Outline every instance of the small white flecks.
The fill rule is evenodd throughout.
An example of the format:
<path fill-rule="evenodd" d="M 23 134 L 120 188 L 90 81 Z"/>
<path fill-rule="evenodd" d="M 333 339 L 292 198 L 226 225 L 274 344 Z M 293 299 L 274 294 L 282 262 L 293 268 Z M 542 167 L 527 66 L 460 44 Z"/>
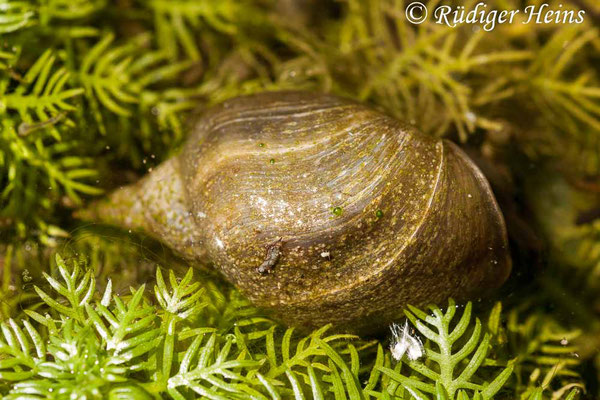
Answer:
<path fill-rule="evenodd" d="M 562 346 L 566 346 L 570 343 L 569 342 L 567 338 L 562 338 L 564 339 L 561 339 L 560 343 Z"/>
<path fill-rule="evenodd" d="M 470 194 L 467 195 L 468 198 L 472 198 L 472 195 Z"/>
<path fill-rule="evenodd" d="M 196 214 L 198 218 L 206 218 L 207 215 L 204 212 L 200 211 L 198 212 L 196 213 L 198 214 Z"/>
<path fill-rule="evenodd" d="M 320 253 L 321 257 L 325 258 L 329 258 L 330 256 L 330 252 L 328 251 L 324 251 Z"/>
<path fill-rule="evenodd" d="M 408 321 L 406 321 L 403 327 L 397 324 L 393 323 L 390 328 L 393 336 L 392 342 L 390 346 L 390 350 L 393 358 L 398 361 L 405 355 L 406 355 L 409 360 L 413 361 L 421 358 L 424 354 L 424 348 L 420 339 L 415 335 L 411 335 Z"/>
<path fill-rule="evenodd" d="M 261 197 L 255 197 L 254 200 L 255 204 L 258 205 L 263 212 L 266 212 L 266 209 L 268 205 L 268 201 Z"/>
<path fill-rule="evenodd" d="M 215 240 L 216 244 L 219 249 L 223 249 L 224 247 L 224 243 L 217 237 Z"/>
<path fill-rule="evenodd" d="M 287 202 L 283 200 L 278 200 L 276 203 L 276 208 L 277 206 L 279 210 L 278 211 L 282 213 L 287 212 L 291 214 L 292 215 L 294 215 L 294 213 Z"/>
<path fill-rule="evenodd" d="M 471 111 L 469 111 L 465 113 L 465 118 L 471 123 L 475 123 L 477 116 L 476 118 L 476 114 Z"/>

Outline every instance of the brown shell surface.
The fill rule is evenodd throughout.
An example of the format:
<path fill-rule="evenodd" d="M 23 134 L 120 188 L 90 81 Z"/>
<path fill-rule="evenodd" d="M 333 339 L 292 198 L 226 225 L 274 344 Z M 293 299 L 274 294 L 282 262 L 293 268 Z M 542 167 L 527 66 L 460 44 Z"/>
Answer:
<path fill-rule="evenodd" d="M 173 175 L 171 184 L 161 178 L 162 186 L 177 187 L 176 194 L 153 195 L 154 207 L 163 208 L 175 203 L 183 223 L 190 239 L 184 244 L 181 239 L 169 237 L 169 228 L 145 226 L 186 255 L 203 256 L 207 253 L 218 269 L 253 302 L 274 312 L 276 316 L 290 324 L 309 328 L 332 322 L 339 328 L 363 333 L 383 328 L 400 315 L 405 304 L 423 304 L 476 295 L 503 284 L 511 269 L 504 221 L 487 181 L 470 159 L 455 144 L 423 135 L 411 127 L 369 107 L 331 95 L 302 92 L 269 92 L 228 100 L 195 120 L 191 134 L 180 155 L 161 170 Z M 265 275 L 257 271 L 269 253 L 273 266 Z M 151 190 L 152 173 L 140 190 Z"/>

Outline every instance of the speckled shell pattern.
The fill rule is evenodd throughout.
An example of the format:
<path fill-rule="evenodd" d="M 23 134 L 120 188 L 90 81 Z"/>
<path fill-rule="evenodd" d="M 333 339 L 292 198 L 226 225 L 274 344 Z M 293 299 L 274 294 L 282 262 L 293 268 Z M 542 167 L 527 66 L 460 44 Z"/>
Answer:
<path fill-rule="evenodd" d="M 332 322 L 338 329 L 362 333 L 385 329 L 390 322 L 401 317 L 404 306 L 444 302 L 448 297 L 461 298 L 480 295 L 504 283 L 511 268 L 504 220 L 485 177 L 461 149 L 449 141 L 429 137 L 373 108 L 332 95 L 293 91 L 262 93 L 228 100 L 193 120 L 191 134 L 180 154 L 159 167 L 138 184 L 115 193 L 112 198 L 113 211 L 104 212 L 104 219 L 122 225 L 145 228 L 190 259 L 209 258 L 224 276 L 256 304 L 267 309 L 284 322 L 308 329 Z M 267 274 L 256 272 L 272 246 L 278 246 L 276 261 Z"/>

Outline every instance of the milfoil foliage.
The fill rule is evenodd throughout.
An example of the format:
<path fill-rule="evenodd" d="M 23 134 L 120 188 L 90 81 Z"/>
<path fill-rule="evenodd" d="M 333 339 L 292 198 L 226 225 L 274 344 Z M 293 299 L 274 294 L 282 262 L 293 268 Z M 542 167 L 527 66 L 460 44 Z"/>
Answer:
<path fill-rule="evenodd" d="M 453 317 L 460 308 L 451 300 L 445 311 L 432 306 L 429 314 L 410 306 L 406 313 L 416 333 L 425 339 L 425 356 L 418 360 L 393 360 L 389 351 L 376 341 L 367 341 L 349 334 L 331 334 L 327 325 L 308 334 L 298 332 L 293 328 L 282 328 L 244 300 L 237 300 L 210 281 L 195 280 L 191 268 L 179 279 L 172 270 L 165 275 L 157 268 L 153 292 L 143 285 L 116 294 L 111 280 L 98 284 L 91 269 L 78 261 L 66 262 L 57 254 L 54 276 L 44 274 L 45 286 L 33 286 L 38 300 L 18 319 L 10 318 L 0 324 L 0 392 L 8 399 L 98 398 L 131 399 L 161 398 L 186 399 L 201 397 L 213 399 L 325 399 L 330 398 L 341 399 L 488 399 L 509 389 L 515 378 L 512 370 L 521 363 L 518 359 L 488 358 L 492 338 L 499 336 L 501 312 L 498 306 L 491 312 L 487 326 L 472 317 L 472 303 L 467 303 L 459 320 L 453 323 Z M 570 399 L 576 391 L 568 390 Z"/>
<path fill-rule="evenodd" d="M 490 333 L 482 334 L 482 325 L 479 319 L 475 318 L 475 323 L 471 324 L 472 303 L 467 304 L 460 319 L 452 329 L 449 329 L 457 310 L 456 303 L 450 301 L 445 313 L 435 306 L 430 307 L 432 316 L 410 305 L 405 313 L 407 317 L 420 333 L 438 348 L 426 348 L 425 363 L 418 360 L 407 360 L 406 363 L 414 376 L 405 376 L 391 369 L 382 369 L 390 378 L 399 382 L 416 398 L 427 398 L 423 393 L 437 394 L 444 393 L 447 398 L 454 398 L 458 395 L 464 398 L 466 390 L 474 393 L 475 398 L 489 399 L 502 387 L 513 371 L 512 361 L 490 382 L 483 381 L 474 374 L 483 365 L 490 346 Z M 462 337 L 465 343 L 459 343 Z M 467 336 L 467 330 L 471 331 Z"/>
<path fill-rule="evenodd" d="M 585 391 L 581 372 L 585 364 L 588 378 L 600 371 L 598 301 L 600 246 L 599 219 L 580 219 L 598 209 L 600 103 L 598 9 L 593 0 L 549 1 L 549 8 L 587 8 L 585 22 L 580 25 L 500 25 L 491 33 L 474 26 L 410 25 L 403 16 L 407 1 L 144 0 L 0 0 L 0 309 L 2 337 L 0 393 L 17 398 L 157 398 L 236 398 L 484 398 L 497 388 L 496 398 L 574 398 Z M 536 272 L 535 285 L 505 298 L 490 311 L 480 305 L 406 310 L 431 359 L 393 361 L 384 337 L 372 342 L 319 330 L 308 335 L 281 327 L 252 306 L 242 295 L 209 274 L 195 281 L 178 266 L 176 275 L 155 273 L 155 260 L 174 268 L 179 261 L 146 246 L 146 239 L 116 238 L 84 228 L 72 218 L 73 211 L 116 187 L 134 181 L 175 152 L 185 137 L 188 114 L 240 94 L 289 88 L 328 91 L 370 103 L 432 135 L 469 144 L 527 188 L 509 193 L 527 204 L 541 228 L 542 239 L 549 244 L 550 262 L 543 274 L 534 264 L 515 265 L 514 274 Z M 532 168 L 550 166 L 544 173 L 561 184 L 532 185 Z M 488 9 L 523 9 L 522 0 L 489 0 Z M 56 248 L 70 264 L 51 262 Z M 468 9 L 477 1 L 460 2 Z M 440 2 L 424 1 L 430 9 Z"/>

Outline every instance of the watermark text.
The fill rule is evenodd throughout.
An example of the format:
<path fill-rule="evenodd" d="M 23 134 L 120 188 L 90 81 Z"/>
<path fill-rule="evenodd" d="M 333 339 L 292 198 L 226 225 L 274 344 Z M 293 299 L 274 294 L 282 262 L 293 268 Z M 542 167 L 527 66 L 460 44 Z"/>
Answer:
<path fill-rule="evenodd" d="M 585 10 L 567 9 L 561 4 L 552 8 L 547 4 L 530 5 L 521 10 L 502 10 L 490 9 L 485 2 L 480 2 L 470 9 L 463 6 L 457 6 L 441 5 L 436 7 L 430 18 L 435 23 L 453 27 L 465 24 L 481 25 L 485 31 L 493 31 L 498 25 L 519 23 L 524 24 L 580 24 L 584 22 Z M 429 11 L 423 3 L 416 1 L 411 3 L 406 7 L 405 14 L 408 21 L 414 24 L 419 24 L 428 19 Z"/>

